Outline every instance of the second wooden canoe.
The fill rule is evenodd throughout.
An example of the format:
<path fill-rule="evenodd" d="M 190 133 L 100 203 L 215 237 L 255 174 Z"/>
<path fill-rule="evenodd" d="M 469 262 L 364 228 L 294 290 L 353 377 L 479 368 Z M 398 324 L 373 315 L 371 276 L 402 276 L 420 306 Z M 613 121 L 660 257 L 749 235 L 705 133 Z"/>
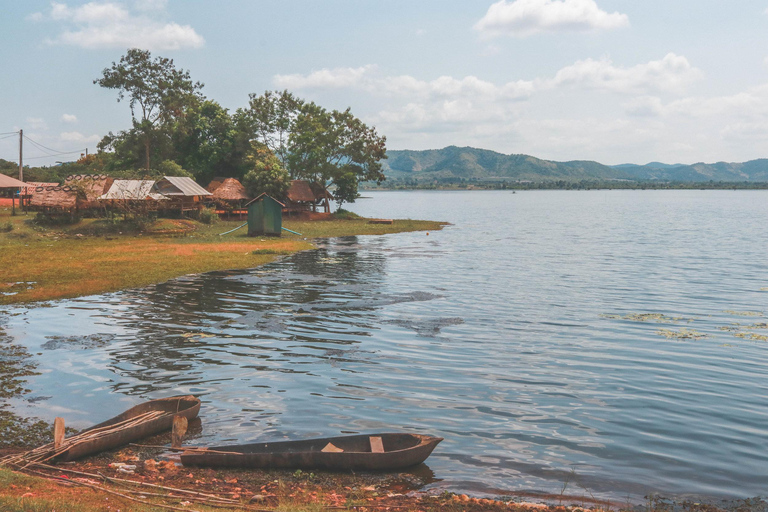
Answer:
<path fill-rule="evenodd" d="M 172 429 L 173 416 L 179 414 L 190 420 L 198 415 L 201 403 L 199 399 L 191 395 L 186 395 L 152 400 L 133 407 L 117 416 L 84 430 L 80 434 L 99 429 L 105 429 L 152 412 L 162 413 L 149 420 L 127 428 L 116 428 L 114 432 L 109 432 L 105 435 L 90 441 L 86 440 L 75 444 L 55 458 L 56 461 L 68 461 L 112 449 L 161 432 Z"/>
<path fill-rule="evenodd" d="M 444 438 L 426 435 L 399 433 L 380 433 L 378 434 L 345 436 L 304 440 L 210 447 L 210 448 L 191 449 L 180 456 L 183 465 L 215 467 L 272 468 L 348 470 L 395 470 L 421 464 Z"/>

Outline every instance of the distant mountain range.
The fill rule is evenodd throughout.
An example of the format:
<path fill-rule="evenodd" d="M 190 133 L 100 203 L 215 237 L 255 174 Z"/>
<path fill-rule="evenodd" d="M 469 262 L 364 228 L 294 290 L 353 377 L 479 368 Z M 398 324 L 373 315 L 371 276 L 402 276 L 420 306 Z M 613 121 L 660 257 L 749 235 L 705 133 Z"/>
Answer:
<path fill-rule="evenodd" d="M 612 180 L 698 182 L 720 181 L 725 182 L 768 182 L 768 158 L 739 163 L 720 162 L 711 164 L 699 163 L 691 165 L 653 162 L 644 165 L 628 164 L 608 166 L 592 161 L 555 162 L 520 154 L 507 155 L 488 150 L 466 147 L 450 146 L 442 149 L 417 151 L 409 150 L 388 150 L 388 159 L 384 161 L 384 172 L 388 179 L 420 182 L 431 181 L 459 181 L 463 180 L 492 181 L 578 181 L 587 180 L 608 181 Z"/>

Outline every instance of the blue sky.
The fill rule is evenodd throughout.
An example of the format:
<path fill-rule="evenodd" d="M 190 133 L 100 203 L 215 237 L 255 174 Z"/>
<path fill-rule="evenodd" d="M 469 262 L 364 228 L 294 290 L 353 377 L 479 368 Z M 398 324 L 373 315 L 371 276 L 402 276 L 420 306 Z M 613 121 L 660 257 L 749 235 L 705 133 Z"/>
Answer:
<path fill-rule="evenodd" d="M 130 47 L 140 47 L 170 58 L 204 84 L 203 93 L 232 110 L 247 105 L 248 94 L 284 88 L 329 108 L 347 108 L 387 137 L 389 149 L 423 149 L 465 145 L 556 160 L 595 160 L 605 163 L 744 161 L 768 156 L 768 1 L 660 0 L 557 0 L 285 1 L 230 0 L 218 3 L 199 0 L 4 1 L 0 26 L 3 39 L 0 134 L 23 128 L 27 136 L 46 147 L 62 151 L 94 150 L 102 135 L 131 126 L 127 103 L 117 103 L 115 91 L 101 89 L 91 82 Z M 42 149 L 26 144 L 25 164 L 50 164 L 69 156 L 48 157 Z M 19 143 L 12 137 L 0 140 L 0 158 L 17 160 Z"/>

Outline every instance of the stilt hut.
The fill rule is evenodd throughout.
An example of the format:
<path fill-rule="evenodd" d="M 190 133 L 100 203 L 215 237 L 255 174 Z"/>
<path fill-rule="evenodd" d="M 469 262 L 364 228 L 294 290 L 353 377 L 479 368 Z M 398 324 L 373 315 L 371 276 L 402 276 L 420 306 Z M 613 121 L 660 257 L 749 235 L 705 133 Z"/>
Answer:
<path fill-rule="evenodd" d="M 282 210 L 285 205 L 265 193 L 263 193 L 245 205 L 248 207 L 248 236 L 254 236 L 267 235 L 276 236 L 280 236 L 282 227 Z"/>
<path fill-rule="evenodd" d="M 77 209 L 77 192 L 72 188 L 68 186 L 57 186 L 36 187 L 30 201 L 31 208 L 36 210 L 50 213 L 61 212 L 65 212 L 74 213 Z"/>
<path fill-rule="evenodd" d="M 108 191 L 113 181 L 113 179 L 103 175 L 94 175 L 84 174 L 82 175 L 72 175 L 67 177 L 64 182 L 64 186 L 74 190 L 76 194 L 76 208 L 80 211 L 100 207 L 99 199 L 104 193 Z"/>
<path fill-rule="evenodd" d="M 160 207 L 162 201 L 166 201 L 166 197 L 155 191 L 155 182 L 152 180 L 114 180 L 108 191 L 98 198 L 103 205 L 119 209 L 124 212 L 141 213 L 152 211 L 157 211 Z"/>
<path fill-rule="evenodd" d="M 21 203 L 28 206 L 31 204 L 31 200 L 35 193 L 35 190 L 39 187 L 54 187 L 59 186 L 59 183 L 47 182 L 26 182 L 26 187 L 22 188 L 20 194 Z"/>
<path fill-rule="evenodd" d="M 288 212 L 316 212 L 318 207 L 321 206 L 327 214 L 330 210 L 329 200 L 334 198 L 325 188 L 321 183 L 311 183 L 305 180 L 293 180 L 286 194 L 286 202 L 285 210 Z"/>
<path fill-rule="evenodd" d="M 168 203 L 164 203 L 164 208 L 179 210 L 182 214 L 186 211 L 200 210 L 203 206 L 202 199 L 211 195 L 211 193 L 199 185 L 192 179 L 188 177 L 178 177 L 166 176 L 156 183 L 156 191 L 169 199 Z"/>
<path fill-rule="evenodd" d="M 0 173 L 0 188 L 7 189 L 12 189 L 17 188 L 21 189 L 26 188 L 27 184 L 21 181 L 6 175 Z M 12 205 L 13 211 L 15 214 L 15 202 L 14 195 L 12 195 Z"/>
<path fill-rule="evenodd" d="M 235 213 L 242 215 L 245 203 L 250 199 L 245 188 L 237 179 L 231 178 L 225 178 L 220 181 L 216 178 L 208 187 L 208 191 L 212 193 L 211 198 L 215 202 L 217 209 L 217 213 L 222 214 L 226 213 L 228 215 Z"/>

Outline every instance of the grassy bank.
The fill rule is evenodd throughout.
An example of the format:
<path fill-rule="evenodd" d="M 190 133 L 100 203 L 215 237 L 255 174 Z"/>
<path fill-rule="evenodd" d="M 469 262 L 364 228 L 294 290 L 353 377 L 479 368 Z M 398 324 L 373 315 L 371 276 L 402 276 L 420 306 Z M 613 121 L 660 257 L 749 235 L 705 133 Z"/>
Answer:
<path fill-rule="evenodd" d="M 442 223 L 425 221 L 397 220 L 392 224 L 371 224 L 363 218 L 333 216 L 327 220 L 284 220 L 283 226 L 303 235 L 286 234 L 281 237 L 247 237 L 245 227 L 223 237 L 219 234 L 240 226 L 244 221 L 220 221 L 210 225 L 187 219 L 163 219 L 139 230 L 135 224 L 95 219 L 85 219 L 75 224 L 54 226 L 35 222 L 35 214 L 11 216 L 10 209 L 0 210 L 0 304 L 12 304 L 75 297 L 155 284 L 179 276 L 211 271 L 254 267 L 271 262 L 280 256 L 311 248 L 312 238 L 384 234 L 397 232 L 441 229 Z"/>

